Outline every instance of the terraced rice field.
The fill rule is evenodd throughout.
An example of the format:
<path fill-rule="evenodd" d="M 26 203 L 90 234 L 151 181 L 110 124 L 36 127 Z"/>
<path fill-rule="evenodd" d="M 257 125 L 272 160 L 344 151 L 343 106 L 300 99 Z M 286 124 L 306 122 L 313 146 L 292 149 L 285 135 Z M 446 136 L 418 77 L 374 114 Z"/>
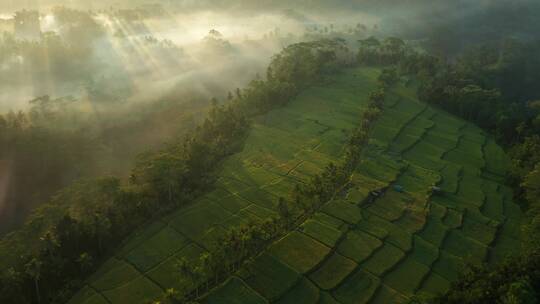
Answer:
<path fill-rule="evenodd" d="M 274 214 L 279 197 L 287 197 L 295 185 L 306 181 L 332 161 L 337 162 L 341 156 L 344 145 L 367 103 L 367 95 L 375 88 L 378 69 L 350 69 L 342 72 L 331 79 L 329 84 L 311 88 L 303 93 L 286 107 L 271 112 L 256 119 L 243 151 L 231 157 L 222 165 L 216 187 L 191 205 L 165 217 L 132 234 L 111 259 L 104 264 L 87 282 L 86 286 L 69 303 L 73 304 L 128 303 L 144 303 L 159 296 L 168 288 L 183 290 L 195 283 L 186 278 L 182 278 L 175 266 L 177 259 L 195 260 L 229 229 L 252 220 L 264 219 Z M 318 267 L 320 262 L 328 256 L 340 240 L 345 225 L 334 226 L 342 221 L 336 218 L 343 213 L 338 201 L 328 206 L 328 214 L 321 214 L 304 225 L 305 230 L 292 233 L 273 247 L 269 253 L 259 257 L 257 268 L 245 272 L 245 277 L 238 276 L 228 281 L 227 285 L 208 298 L 217 303 L 263 303 L 268 299 L 287 299 L 320 297 L 319 288 L 309 278 L 311 270 Z M 357 210 L 355 214 L 341 215 L 352 223 L 362 219 L 361 210 L 347 202 L 340 203 Z M 356 269 L 356 262 L 336 255 L 334 265 Z M 333 286 L 337 282 L 321 273 L 319 280 Z M 227 298 L 230 293 L 242 295 L 235 299 Z M 351 197 L 361 197 L 365 194 L 351 192 Z M 380 165 L 376 163 L 372 169 L 378 169 Z M 349 274 L 344 270 L 344 277 Z"/>
<path fill-rule="evenodd" d="M 413 89 L 397 86 L 387 99 L 384 114 L 377 122 L 360 164 L 353 174 L 347 192 L 326 205 L 297 229 L 281 239 L 204 298 L 204 303 L 298 303 L 299 299 L 304 303 L 407 303 L 412 295 L 420 293 L 434 294 L 445 291 L 466 262 L 497 262 L 519 245 L 520 208 L 512 202 L 512 191 L 503 184 L 507 160 L 503 151 L 477 127 L 417 101 Z M 243 151 L 233 156 L 224 163 L 215 188 L 192 204 L 134 233 L 109 260 L 87 281 L 87 285 L 69 303 L 144 303 L 159 296 L 168 288 L 182 290 L 195 284 L 174 269 L 178 258 L 194 260 L 229 228 L 274 215 L 278 198 L 287 196 L 295 185 L 306 181 L 330 162 L 339 161 L 344 144 L 367 104 L 367 95 L 375 86 L 378 71 L 374 69 L 351 69 L 338 74 L 329 84 L 309 89 L 286 107 L 257 118 Z M 382 190 L 380 197 L 369 194 L 375 190 Z M 432 194 L 434 184 L 442 189 Z"/>
<path fill-rule="evenodd" d="M 421 293 L 434 295 L 447 289 L 465 263 L 498 262 L 519 246 L 520 209 L 512 200 L 512 191 L 503 184 L 507 161 L 504 151 L 479 129 L 442 111 L 431 108 L 415 100 L 412 89 L 398 87 L 387 101 L 385 111 L 372 132 L 369 147 L 364 151 L 363 160 L 354 173 L 348 192 L 325 206 L 298 229 L 272 244 L 269 249 L 251 262 L 205 298 L 205 303 L 300 303 L 359 303 L 408 303 L 413 295 Z M 369 195 L 373 190 L 381 190 L 384 195 Z M 441 191 L 433 191 L 433 186 L 441 187 Z"/>

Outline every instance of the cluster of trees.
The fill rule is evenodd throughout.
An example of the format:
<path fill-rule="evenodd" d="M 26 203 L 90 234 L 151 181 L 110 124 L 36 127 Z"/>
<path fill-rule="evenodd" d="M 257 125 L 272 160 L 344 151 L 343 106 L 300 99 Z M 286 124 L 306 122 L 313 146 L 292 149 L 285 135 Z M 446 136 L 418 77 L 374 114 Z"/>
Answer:
<path fill-rule="evenodd" d="M 44 126 L 56 120 L 55 110 L 48 108 L 43 104 L 50 99 L 43 98 L 34 100 L 30 112 L 10 112 L 4 115 L 0 115 L 0 161 L 5 179 L 3 183 L 4 190 L 0 203 L 2 210 L 0 228 L 0 232 L 7 230 L 17 223 L 33 208 L 39 204 L 44 197 L 49 197 L 60 188 L 91 171 L 89 165 L 93 163 L 92 159 L 96 156 L 95 147 L 92 141 L 79 130 L 73 131 L 61 128 L 53 129 Z"/>
<path fill-rule="evenodd" d="M 216 242 L 210 251 L 202 254 L 197 262 L 189 262 L 184 259 L 178 260 L 176 266 L 179 280 L 189 281 L 184 290 L 167 289 L 159 303 L 185 303 L 198 298 L 201 293 L 209 290 L 219 282 L 220 278 L 225 279 L 232 273 L 236 271 L 243 262 L 260 253 L 272 241 L 296 228 L 344 188 L 348 183 L 350 176 L 360 160 L 363 147 L 367 144 L 369 132 L 375 120 L 380 116 L 385 98 L 385 91 L 383 87 L 369 94 L 369 105 L 359 121 L 359 125 L 353 132 L 346 146 L 346 152 L 342 163 L 338 165 L 331 163 L 324 168 L 323 172 L 314 176 L 307 184 L 297 184 L 293 190 L 288 201 L 284 198 L 279 198 L 277 206 L 278 216 L 230 229 L 224 238 Z"/>
<path fill-rule="evenodd" d="M 20 77 L 24 80 L 28 78 L 37 80 L 44 75 L 48 76 L 48 81 L 72 81 L 76 80 L 83 81 L 89 77 L 95 71 L 96 63 L 93 57 L 93 44 L 104 34 L 104 30 L 88 13 L 57 6 L 52 12 L 59 30 L 55 32 L 50 31 L 39 33 L 41 39 L 29 40 L 19 37 L 15 34 L 4 32 L 0 38 L 0 63 L 4 66 L 0 78 L 5 83 L 12 83 Z"/>
<path fill-rule="evenodd" d="M 233 55 L 236 50 L 234 46 L 229 42 L 231 41 L 226 40 L 220 32 L 212 28 L 207 35 L 203 38 L 204 46 L 203 52 L 207 53 L 210 57 L 214 54 L 219 54 L 222 56 L 226 56 Z"/>
<path fill-rule="evenodd" d="M 90 52 L 93 44 L 96 40 L 104 35 L 104 27 L 98 23 L 91 13 L 61 6 L 52 8 L 52 13 L 59 27 L 58 33 L 72 46 L 86 52 Z M 71 45 L 71 43 L 75 43 L 77 45 Z"/>
<path fill-rule="evenodd" d="M 243 103 L 247 103 L 251 113 L 261 113 L 266 111 L 276 103 L 285 102 L 297 94 L 315 81 L 320 81 L 322 78 L 320 76 L 334 71 L 336 67 L 341 66 L 348 63 L 342 55 L 348 48 L 343 40 L 335 39 L 337 40 L 323 40 L 312 42 L 306 42 L 294 44 L 287 47 L 281 52 L 274 56 L 266 74 L 266 80 L 257 79 L 252 82 L 242 97 Z"/>
<path fill-rule="evenodd" d="M 386 87 L 392 86 L 398 82 L 400 78 L 398 71 L 396 67 L 391 67 L 389 68 L 384 68 L 382 71 L 381 75 L 378 77 L 378 81 L 381 86 Z"/>
<path fill-rule="evenodd" d="M 435 303 L 459 304 L 464 303 L 512 303 L 529 304 L 538 303 L 538 297 L 537 292 L 540 287 L 540 255 L 538 251 L 534 251 L 527 254 L 523 254 L 517 257 L 504 262 L 494 267 L 482 266 L 471 266 L 451 288 L 449 292 L 439 298 L 429 301 Z"/>
<path fill-rule="evenodd" d="M 278 236 L 288 232 L 287 218 L 281 215 L 258 222 L 251 222 L 243 226 L 234 228 L 228 231 L 226 235 L 215 243 L 209 251 L 201 254 L 197 260 L 193 261 L 189 261 L 184 258 L 176 260 L 175 269 L 171 269 L 178 275 L 178 280 L 183 282 L 181 291 L 173 288 L 167 289 L 157 303 L 169 303 L 173 304 L 182 303 L 187 303 L 200 297 L 201 294 L 210 290 L 222 281 L 226 279 L 240 267 L 245 260 L 259 253 L 273 240 Z M 280 198 L 280 203 L 283 199 L 284 198 Z"/>
<path fill-rule="evenodd" d="M 512 145 L 526 137 L 536 134 L 540 129 L 536 121 L 539 113 L 533 103 L 521 102 L 509 102 L 504 99 L 501 91 L 497 89 L 484 87 L 452 71 L 441 73 L 430 80 L 422 83 L 418 95 L 422 100 L 441 107 L 448 111 L 475 123 L 495 135 L 500 142 L 508 145 Z"/>
<path fill-rule="evenodd" d="M 373 36 L 359 41 L 360 46 L 357 55 L 358 63 L 369 66 L 373 65 L 382 66 L 388 66 L 383 71 L 384 73 L 380 76 L 379 80 L 384 86 L 387 81 L 389 85 L 401 76 L 408 75 L 415 75 L 423 80 L 429 79 L 439 71 L 444 62 L 441 58 L 425 53 L 420 53 L 407 44 L 401 38 L 391 37 L 381 40 Z"/>
<path fill-rule="evenodd" d="M 198 190 L 202 189 L 210 183 L 208 175 L 220 160 L 237 151 L 241 148 L 242 139 L 246 134 L 249 125 L 246 117 L 239 108 L 233 105 L 219 106 L 215 103 L 208 116 L 201 126 L 197 127 L 194 133 L 182 141 L 175 142 L 157 152 L 144 153 L 139 157 L 130 177 L 130 183 L 151 197 L 153 201 L 163 204 L 167 202 L 174 205 L 182 205 L 191 200 Z"/>
<path fill-rule="evenodd" d="M 159 102 L 120 105 L 93 105 L 93 111 L 88 111 L 87 102 L 69 97 L 57 98 L 42 96 L 30 101 L 27 111 L 9 112 L 0 116 L 0 165 L 2 169 L 2 192 L 0 220 L 0 236 L 20 226 L 34 208 L 46 202 L 58 191 L 80 178 L 92 178 L 106 175 L 127 176 L 131 170 L 137 155 L 143 151 L 159 147 L 172 136 L 179 137 L 195 128 L 210 103 L 206 100 L 189 102 L 181 99 L 170 99 Z M 127 110 L 130 115 L 126 117 Z"/>
<path fill-rule="evenodd" d="M 215 170 L 222 159 L 241 148 L 243 140 L 249 130 L 249 117 L 287 103 L 302 89 L 321 78 L 321 73 L 331 66 L 341 64 L 331 53 L 332 48 L 343 47 L 342 43 L 323 41 L 289 46 L 270 63 L 267 80 L 255 80 L 244 90 L 237 90 L 237 96 L 226 105 L 218 105 L 216 100 L 206 120 L 191 134 L 159 150 L 141 155 L 127 182 L 114 177 L 80 181 L 61 191 L 48 203 L 35 212 L 21 229 L 5 237 L 0 243 L 0 253 L 11 258 L 3 260 L 0 278 L 0 303 L 63 303 L 82 282 L 87 274 L 96 268 L 128 233 L 152 218 L 189 202 L 213 183 Z M 26 290 L 36 290 L 31 293 Z"/>
<path fill-rule="evenodd" d="M 400 59 L 404 57 L 409 51 L 404 41 L 398 38 L 392 37 L 387 38 L 381 41 L 373 36 L 359 41 L 360 47 L 357 55 L 359 63 L 367 65 L 393 65 L 399 63 Z"/>
<path fill-rule="evenodd" d="M 74 79 L 83 80 L 92 73 L 94 68 L 89 62 L 92 62 L 91 53 L 92 49 L 81 46 L 85 43 L 70 43 L 58 34 L 53 32 L 47 32 L 42 35 L 41 40 L 36 42 L 16 39 L 12 34 L 4 33 L 0 39 L 0 61 L 5 67 L 0 75 L 0 79 L 7 84 L 12 84 L 20 79 L 12 79 L 13 75 L 17 75 L 25 81 L 29 78 L 38 79 L 46 74 L 51 80 L 60 81 L 73 81 Z"/>
<path fill-rule="evenodd" d="M 538 99 L 538 88 L 540 84 L 540 80 L 537 76 L 537 72 L 540 65 L 540 59 L 537 55 L 540 50 L 540 41 L 536 40 L 528 41 L 521 41 L 516 39 L 508 38 L 493 42 L 479 45 L 468 50 L 458 57 L 455 66 L 459 73 L 471 79 L 482 87 L 496 89 L 500 90 L 504 100 L 512 102 L 523 102 Z"/>

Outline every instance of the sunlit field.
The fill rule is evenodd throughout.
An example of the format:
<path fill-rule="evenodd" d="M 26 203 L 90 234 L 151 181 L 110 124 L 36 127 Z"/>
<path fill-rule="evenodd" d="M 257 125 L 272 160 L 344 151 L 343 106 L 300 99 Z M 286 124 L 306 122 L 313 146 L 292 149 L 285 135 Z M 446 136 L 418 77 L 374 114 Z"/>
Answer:
<path fill-rule="evenodd" d="M 480 130 L 457 118 L 418 102 L 412 89 L 397 88 L 372 133 L 370 145 L 353 176 L 348 191 L 340 194 L 296 230 L 277 241 L 229 280 L 206 297 L 204 303 L 226 303 L 236 301 L 293 303 L 300 298 L 306 303 L 400 303 L 408 303 L 414 295 L 444 293 L 458 276 L 466 263 L 499 263 L 519 244 L 520 232 L 514 228 L 521 219 L 519 208 L 512 200 L 512 191 L 501 183 L 508 162 L 502 149 Z M 378 197 L 366 195 L 381 188 L 385 194 Z M 442 192 L 432 193 L 432 185 L 440 185 Z"/>

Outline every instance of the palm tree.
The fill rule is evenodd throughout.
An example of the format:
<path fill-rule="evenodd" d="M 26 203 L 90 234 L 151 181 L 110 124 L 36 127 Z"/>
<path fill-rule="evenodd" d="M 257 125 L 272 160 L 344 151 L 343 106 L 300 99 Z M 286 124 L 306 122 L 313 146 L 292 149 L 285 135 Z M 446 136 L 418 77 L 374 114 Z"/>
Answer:
<path fill-rule="evenodd" d="M 191 270 L 186 259 L 183 256 L 181 259 L 177 260 L 177 261 L 175 264 L 175 268 L 178 272 L 181 280 L 182 279 L 189 278 L 191 281 Z"/>
<path fill-rule="evenodd" d="M 44 243 L 44 247 L 47 252 L 47 253 L 52 260 L 53 256 L 53 255 L 56 250 L 59 246 L 59 242 L 54 234 L 50 231 L 47 231 L 40 239 L 40 241 Z"/>
<path fill-rule="evenodd" d="M 164 299 L 169 303 L 178 303 L 178 300 L 179 292 L 173 288 L 167 288 L 164 295 Z"/>
<path fill-rule="evenodd" d="M 38 260 L 34 257 L 32 260 L 25 265 L 25 273 L 31 277 L 34 281 L 35 286 L 35 290 L 38 303 L 42 303 L 41 302 L 40 296 L 39 281 L 41 277 L 41 272 L 42 262 Z"/>
<path fill-rule="evenodd" d="M 227 271 L 232 272 L 236 271 L 236 266 L 237 256 L 239 256 L 240 246 L 239 239 L 236 231 L 234 229 L 230 231 L 228 236 L 225 241 L 224 245 L 223 245 L 225 249 L 223 253 L 228 267 Z"/>
<path fill-rule="evenodd" d="M 196 294 L 196 298 L 199 298 L 199 288 L 200 290 L 199 282 L 204 276 L 204 272 L 203 268 L 199 265 L 190 271 L 191 279 L 195 288 Z"/>
<path fill-rule="evenodd" d="M 88 272 L 92 269 L 93 263 L 93 259 L 91 255 L 86 252 L 85 252 L 81 254 L 77 260 L 77 261 L 79 264 L 81 273 L 83 273 L 83 274 Z"/>
<path fill-rule="evenodd" d="M 107 217 L 99 213 L 94 213 L 94 218 L 95 232 L 98 242 L 99 255 L 103 253 L 103 240 L 104 236 L 108 234 L 110 230 L 111 226 L 111 223 Z"/>
<path fill-rule="evenodd" d="M 227 273 L 229 269 L 230 263 L 230 259 L 228 256 L 231 251 L 230 248 L 228 248 L 221 246 L 218 250 L 214 251 L 211 256 L 210 264 L 212 268 L 212 271 L 214 275 L 214 284 L 218 283 L 220 275 L 223 273 Z"/>
<path fill-rule="evenodd" d="M 240 259 L 243 259 L 247 254 L 247 246 L 250 240 L 250 236 L 249 232 L 247 228 L 243 228 L 241 231 L 240 238 L 240 250 L 241 254 L 240 255 Z"/>
<path fill-rule="evenodd" d="M 200 270 L 201 274 L 206 282 L 206 290 L 210 289 L 209 288 L 209 279 L 212 274 L 212 264 L 211 266 L 212 261 L 212 257 L 211 253 L 207 252 L 204 252 L 199 258 L 200 266 Z"/>
<path fill-rule="evenodd" d="M 290 217 L 290 212 L 287 204 L 284 198 L 283 197 L 279 197 L 278 206 L 278 213 L 280 217 L 280 219 L 284 222 L 286 230 L 287 229 L 289 228 L 290 221 L 289 223 Z"/>

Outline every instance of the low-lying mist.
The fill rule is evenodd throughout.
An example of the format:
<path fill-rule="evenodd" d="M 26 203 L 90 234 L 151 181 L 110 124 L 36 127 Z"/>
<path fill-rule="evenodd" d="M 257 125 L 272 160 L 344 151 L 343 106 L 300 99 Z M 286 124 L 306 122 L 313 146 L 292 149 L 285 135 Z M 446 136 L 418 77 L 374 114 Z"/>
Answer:
<path fill-rule="evenodd" d="M 54 7 L 38 10 L 21 10 L 3 16 L 0 43 L 0 111 L 4 127 L 0 151 L 2 178 L 0 182 L 0 230 L 8 230 L 15 226 L 36 206 L 46 201 L 57 191 L 77 179 L 108 175 L 126 177 L 138 155 L 184 135 L 195 127 L 207 111 L 214 97 L 218 103 L 225 103 L 237 88 L 245 87 L 252 79 L 265 77 L 265 70 L 273 55 L 289 44 L 323 37 L 344 36 L 351 41 L 370 35 L 374 27 L 368 17 L 361 28 L 357 22 L 329 23 L 288 10 L 264 12 L 240 11 L 233 13 L 205 9 L 188 12 L 174 11 L 170 12 L 158 7 L 130 9 L 111 8 L 91 11 L 85 11 L 64 7 Z"/>

